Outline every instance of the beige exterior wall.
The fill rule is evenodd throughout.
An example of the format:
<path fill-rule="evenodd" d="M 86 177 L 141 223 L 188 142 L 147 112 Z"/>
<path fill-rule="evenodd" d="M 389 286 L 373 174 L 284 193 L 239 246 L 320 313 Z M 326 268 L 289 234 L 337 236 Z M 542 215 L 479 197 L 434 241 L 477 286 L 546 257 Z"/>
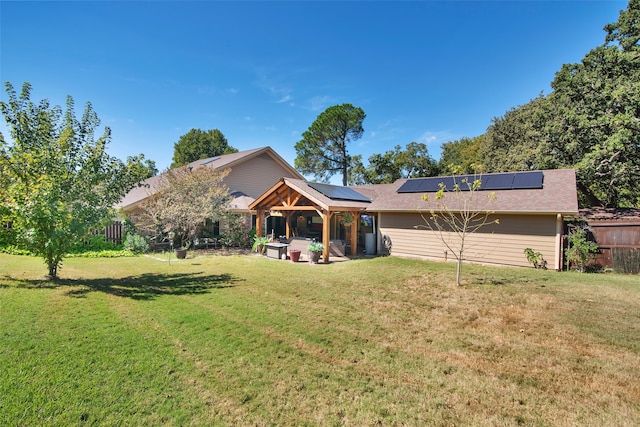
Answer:
<path fill-rule="evenodd" d="M 231 191 L 240 191 L 251 197 L 256 198 L 260 196 L 264 193 L 283 177 L 292 177 L 292 174 L 267 154 L 263 154 L 233 167 L 230 173 L 224 180 Z"/>
<path fill-rule="evenodd" d="M 558 254 L 556 250 L 556 215 L 516 215 L 498 214 L 499 223 L 484 227 L 475 233 L 468 234 L 465 246 L 465 260 L 472 262 L 516 266 L 530 266 L 524 254 L 524 249 L 528 247 L 541 253 L 551 269 L 556 265 Z M 455 257 L 446 247 L 438 234 L 426 228 L 424 219 L 417 213 L 378 213 L 378 224 L 381 235 L 389 235 L 392 244 L 391 255 L 453 261 Z M 450 232 L 445 236 L 453 247 L 457 247 L 457 241 Z"/>

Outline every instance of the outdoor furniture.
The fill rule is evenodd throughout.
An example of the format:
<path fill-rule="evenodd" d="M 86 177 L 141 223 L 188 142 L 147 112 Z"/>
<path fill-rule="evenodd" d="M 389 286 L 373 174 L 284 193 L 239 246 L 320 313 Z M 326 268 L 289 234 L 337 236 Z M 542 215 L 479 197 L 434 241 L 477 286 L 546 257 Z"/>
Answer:
<path fill-rule="evenodd" d="M 265 245 L 266 249 L 266 256 L 271 258 L 280 259 L 286 259 L 287 247 L 288 249 L 289 245 L 284 243 L 278 243 L 272 242 L 274 243 L 269 243 Z"/>
<path fill-rule="evenodd" d="M 215 249 L 218 245 L 218 240 L 215 238 L 202 237 L 200 238 L 195 239 L 194 244 L 196 247 L 200 247 L 204 246 L 208 250 L 210 246 L 211 247 Z"/>

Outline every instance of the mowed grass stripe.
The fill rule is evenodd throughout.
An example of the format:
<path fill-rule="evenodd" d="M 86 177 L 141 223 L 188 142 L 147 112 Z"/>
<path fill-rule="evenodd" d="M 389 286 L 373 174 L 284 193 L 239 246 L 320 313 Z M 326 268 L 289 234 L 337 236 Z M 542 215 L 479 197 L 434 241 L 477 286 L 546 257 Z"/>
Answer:
<path fill-rule="evenodd" d="M 92 337 L 87 344 L 119 360 L 129 356 L 140 360 L 130 373 L 143 391 L 117 387 L 116 372 L 105 375 L 113 380 L 100 391 L 111 399 L 97 397 L 94 411 L 75 411 L 64 406 L 65 402 L 84 402 L 67 387 L 67 399 L 41 409 L 53 425 L 65 425 L 78 417 L 102 426 L 139 421 L 156 425 L 562 425 L 633 425 L 640 415 L 640 391 L 635 380 L 640 374 L 640 362 L 636 340 L 640 295 L 636 277 L 613 275 L 584 275 L 465 265 L 466 286 L 456 287 L 453 265 L 385 258 L 313 266 L 270 260 L 260 256 L 226 257 L 211 256 L 170 264 L 143 258 L 121 260 L 70 260 L 65 266 L 66 279 L 50 288 L 30 273 L 20 279 L 12 272 L 13 279 L 0 278 L 0 305 L 7 299 L 26 308 L 5 310 L 6 318 L 38 323 L 38 334 L 25 331 L 15 321 L 12 334 L 2 333 L 3 345 L 21 345 L 14 335 L 25 336 L 32 347 L 45 333 L 84 350 L 81 334 Z M 81 356 L 82 367 L 75 367 L 65 358 L 30 362 L 35 369 L 83 372 L 92 356 Z M 38 424 L 36 408 L 18 403 L 9 408 L 0 407 L 5 419 Z M 2 391 L 12 394 L 21 375 L 13 370 L 6 375 L 12 383 Z M 79 379 L 78 389 L 97 387 L 91 375 Z M 110 412 L 101 406 L 126 402 L 131 408 Z M 7 362 L 12 364 L 19 354 L 3 352 Z M 115 332 L 125 337 L 121 344 L 110 338 Z M 65 316 L 55 320 L 56 303 Z"/>
<path fill-rule="evenodd" d="M 32 344 L 28 351 L 12 354 L 11 363 L 3 364 L 8 378 L 16 376 L 19 382 L 4 393 L 3 411 L 17 415 L 15 419 L 6 417 L 10 424 L 52 423 L 56 425 L 68 425 L 83 422 L 100 422 L 116 424 L 125 419 L 133 423 L 149 422 L 162 424 L 171 420 L 176 423 L 189 420 L 189 408 L 194 404 L 166 373 L 177 364 L 172 353 L 152 337 L 140 335 L 113 316 L 105 300 L 105 295 L 95 294 L 84 299 L 68 298 L 66 289 L 49 289 L 46 303 L 36 317 L 26 320 L 25 333 L 15 335 L 19 339 Z"/>

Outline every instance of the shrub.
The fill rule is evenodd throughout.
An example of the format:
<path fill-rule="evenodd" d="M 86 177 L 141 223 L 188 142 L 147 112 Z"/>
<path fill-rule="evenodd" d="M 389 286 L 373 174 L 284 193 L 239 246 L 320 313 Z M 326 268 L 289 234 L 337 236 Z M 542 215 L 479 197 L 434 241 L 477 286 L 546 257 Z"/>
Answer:
<path fill-rule="evenodd" d="M 228 228 L 225 233 L 221 235 L 220 242 L 223 247 L 235 247 L 246 248 L 251 246 L 251 236 L 252 232 L 250 228 L 247 219 L 243 215 L 231 214 L 227 218 L 228 224 Z"/>
<path fill-rule="evenodd" d="M 115 249 L 112 250 L 87 251 L 69 254 L 68 257 L 73 258 L 109 258 L 126 257 L 130 257 L 137 256 L 131 250 L 125 249 Z"/>
<path fill-rule="evenodd" d="M 137 254 L 149 252 L 150 246 L 148 242 L 144 237 L 137 234 L 127 234 L 125 238 L 124 245 L 124 250 L 129 250 L 134 253 Z"/>
<path fill-rule="evenodd" d="M 532 248 L 525 248 L 524 251 L 528 261 L 533 264 L 534 268 L 539 269 L 547 269 L 547 261 L 543 259 L 543 255 L 539 252 L 535 252 Z"/>
<path fill-rule="evenodd" d="M 28 250 L 20 247 L 16 245 L 3 245 L 5 246 L 0 246 L 0 252 L 6 253 L 12 255 L 34 255 Z"/>
<path fill-rule="evenodd" d="M 585 266 L 593 257 L 598 248 L 597 244 L 587 239 L 587 234 L 585 230 L 581 228 L 576 228 L 568 234 L 568 246 L 565 252 L 567 269 L 569 269 L 572 264 L 576 265 L 578 271 L 583 272 L 585 271 Z"/>
<path fill-rule="evenodd" d="M 270 238 L 266 236 L 263 237 L 257 236 L 254 237 L 254 242 L 252 247 L 252 251 L 259 252 L 262 254 L 264 254 L 266 250 L 266 245 L 270 242 Z"/>
<path fill-rule="evenodd" d="M 70 254 L 77 254 L 85 252 L 96 252 L 110 250 L 120 250 L 122 246 L 106 240 L 104 235 L 99 234 L 97 235 L 93 235 L 88 238 L 84 241 L 80 242 L 74 244 L 69 251 Z"/>

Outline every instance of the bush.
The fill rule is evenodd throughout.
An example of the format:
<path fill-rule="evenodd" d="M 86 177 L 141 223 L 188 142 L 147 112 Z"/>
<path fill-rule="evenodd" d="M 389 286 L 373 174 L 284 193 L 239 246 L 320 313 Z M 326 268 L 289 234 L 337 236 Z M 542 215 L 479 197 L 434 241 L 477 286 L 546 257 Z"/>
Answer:
<path fill-rule="evenodd" d="M 120 250 L 122 249 L 121 245 L 118 245 L 112 242 L 106 240 L 104 235 L 99 234 L 97 235 L 93 235 L 88 238 L 84 241 L 80 242 L 74 244 L 69 251 L 69 254 L 78 254 L 86 252 L 97 252 L 111 250 Z"/>
<path fill-rule="evenodd" d="M 221 235 L 220 242 L 223 247 L 233 247 L 246 248 L 251 246 L 252 236 L 252 231 L 246 218 L 242 215 L 234 214 L 230 214 L 227 219 L 228 224 L 228 228 L 225 233 Z"/>
<path fill-rule="evenodd" d="M 136 254 L 146 253 L 150 251 L 150 246 L 148 242 L 144 237 L 137 234 L 127 234 L 125 238 L 124 245 L 124 249 L 129 250 Z"/>
<path fill-rule="evenodd" d="M 574 263 L 579 271 L 584 273 L 586 265 L 593 257 L 598 248 L 597 244 L 587 239 L 587 234 L 585 230 L 581 228 L 577 228 L 570 232 L 567 238 L 568 240 L 568 246 L 565 252 L 566 256 L 566 263 L 568 270 Z"/>
<path fill-rule="evenodd" d="M 125 249 L 116 250 L 85 251 L 83 252 L 73 253 L 68 255 L 69 258 L 109 258 L 126 257 L 130 257 L 137 256 L 131 250 Z"/>
<path fill-rule="evenodd" d="M 525 248 L 524 251 L 526 257 L 529 262 L 533 264 L 534 268 L 539 269 L 547 269 L 547 261 L 543 259 L 543 255 L 539 252 L 537 252 L 530 248 Z"/>
<path fill-rule="evenodd" d="M 34 255 L 28 250 L 20 247 L 16 245 L 3 245 L 5 246 L 0 246 L 0 252 L 6 253 L 12 255 Z"/>

